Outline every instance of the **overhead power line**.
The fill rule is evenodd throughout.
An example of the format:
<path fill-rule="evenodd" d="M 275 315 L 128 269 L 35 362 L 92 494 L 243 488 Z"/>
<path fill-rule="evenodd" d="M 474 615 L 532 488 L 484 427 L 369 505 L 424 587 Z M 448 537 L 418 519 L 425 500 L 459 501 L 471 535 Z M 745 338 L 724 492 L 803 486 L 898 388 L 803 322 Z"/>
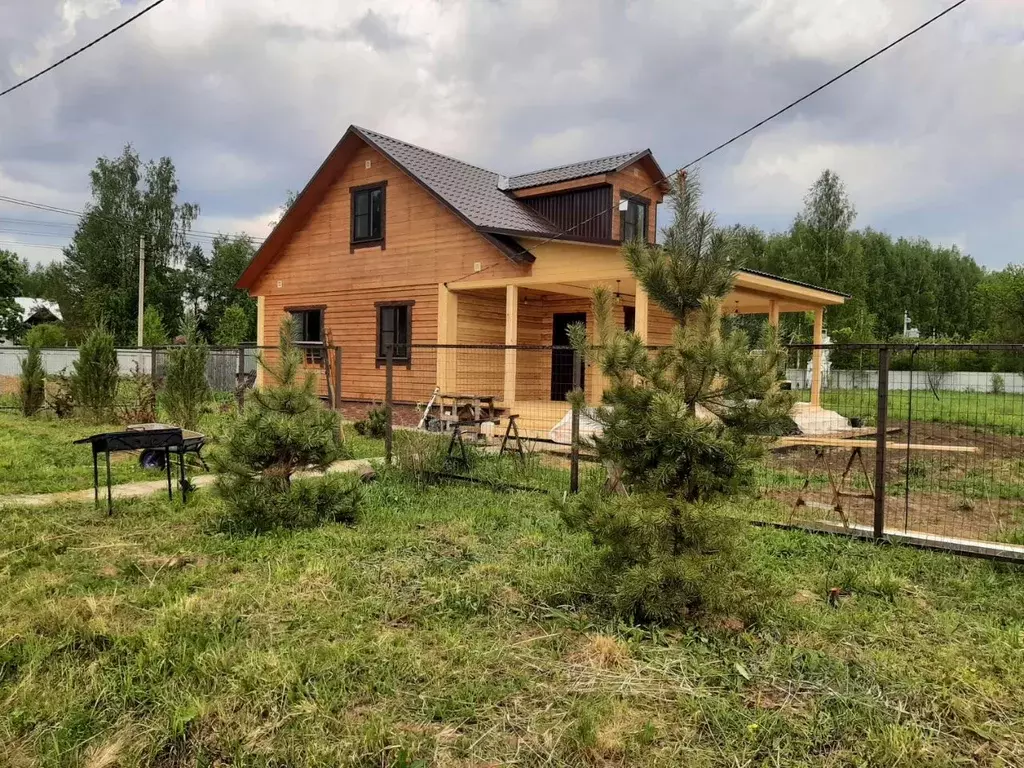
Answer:
<path fill-rule="evenodd" d="M 42 70 L 31 76 L 0 92 L 0 97 L 5 96 L 35 80 L 62 65 L 130 24 L 164 2 L 166 0 L 157 0 L 102 35 Z"/>
<path fill-rule="evenodd" d="M 670 174 L 656 180 L 636 194 L 641 194 L 652 189 L 670 178 L 689 169 L 698 163 L 732 144 L 797 106 L 908 39 L 966 3 L 968 0 L 959 0 L 911 30 L 836 75 L 822 84 L 744 130 L 704 153 L 695 159 L 678 168 Z M 542 241 L 536 247 L 540 247 L 557 239 L 610 212 L 614 214 L 618 206 L 614 206 L 609 210 L 603 210 L 586 219 L 566 228 Z"/>
<path fill-rule="evenodd" d="M 86 216 L 86 212 L 76 210 L 23 199 L 0 195 L 0 203 L 7 203 L 51 213 L 72 216 L 80 219 Z M 190 238 L 211 241 L 219 237 L 231 237 L 233 233 L 191 230 L 185 235 Z M 94 210 L 89 213 L 109 221 L 128 222 L 130 220 L 126 218 Z M 249 237 L 255 245 L 262 243 L 263 239 L 244 232 L 234 234 Z M 74 226 L 70 224 L 65 225 L 59 222 L 36 222 L 40 226 Z M 16 221 L 10 219 L 6 221 Z"/>

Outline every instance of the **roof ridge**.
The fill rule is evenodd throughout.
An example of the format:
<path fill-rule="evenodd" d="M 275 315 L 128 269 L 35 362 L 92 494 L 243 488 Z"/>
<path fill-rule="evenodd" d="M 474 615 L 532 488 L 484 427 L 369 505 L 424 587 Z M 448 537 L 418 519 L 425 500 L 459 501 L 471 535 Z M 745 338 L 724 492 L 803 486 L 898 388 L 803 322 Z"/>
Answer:
<path fill-rule="evenodd" d="M 356 125 L 352 125 L 358 130 L 369 135 L 381 137 L 414 149 L 451 161 L 497 176 L 504 176 L 500 172 L 494 171 L 436 151 L 375 131 Z"/>
<path fill-rule="evenodd" d="M 597 163 L 602 161 L 620 157 L 633 157 L 643 154 L 648 149 L 641 149 L 633 151 L 620 153 L 616 153 L 596 158 L 589 158 L 587 159 L 546 168 L 527 171 L 519 174 L 515 174 L 510 177 L 512 179 L 560 170 L 576 166 L 592 163 Z"/>

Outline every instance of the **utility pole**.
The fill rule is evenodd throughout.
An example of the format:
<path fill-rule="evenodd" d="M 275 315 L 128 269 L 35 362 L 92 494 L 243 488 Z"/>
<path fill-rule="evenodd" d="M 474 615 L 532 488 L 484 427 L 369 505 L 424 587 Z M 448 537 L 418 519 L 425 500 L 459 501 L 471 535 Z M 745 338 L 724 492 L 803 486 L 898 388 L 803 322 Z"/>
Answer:
<path fill-rule="evenodd" d="M 140 349 L 143 345 L 144 329 L 144 303 L 145 281 L 145 236 L 140 234 L 139 243 L 139 273 L 138 296 L 137 333 L 137 345 Z"/>

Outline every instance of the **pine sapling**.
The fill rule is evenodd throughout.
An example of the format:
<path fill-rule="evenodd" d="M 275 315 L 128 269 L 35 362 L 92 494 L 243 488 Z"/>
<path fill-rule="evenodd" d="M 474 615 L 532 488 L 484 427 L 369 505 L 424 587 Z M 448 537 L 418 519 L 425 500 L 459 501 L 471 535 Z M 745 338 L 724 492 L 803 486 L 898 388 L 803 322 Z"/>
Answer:
<path fill-rule="evenodd" d="M 722 333 L 721 302 L 733 285 L 735 267 L 729 235 L 716 229 L 712 214 L 699 211 L 699 185 L 680 178 L 673 185 L 674 223 L 667 229 L 664 247 L 634 241 L 623 247 L 627 265 L 651 298 L 675 319 L 676 326 L 670 345 L 652 354 L 640 337 L 615 327 L 612 294 L 600 288 L 594 292 L 597 346 L 592 347 L 582 326 L 571 329 L 572 345 L 603 372 L 607 385 L 594 417 L 602 429 L 592 440 L 594 449 L 608 471 L 605 497 L 588 495 L 568 505 L 564 517 L 574 527 L 587 531 L 600 552 L 595 587 L 621 614 L 643 621 L 674 622 L 700 611 L 720 610 L 725 602 L 719 589 L 734 583 L 740 532 L 719 516 L 719 502 L 745 489 L 769 436 L 787 426 L 791 400 L 778 384 L 783 355 L 773 328 L 767 328 L 755 351 L 744 332 Z M 574 407 L 583 407 L 583 392 L 571 393 Z"/>
<path fill-rule="evenodd" d="M 302 350 L 295 344 L 296 330 L 295 321 L 287 317 L 281 325 L 279 346 L 273 364 L 260 357 L 268 386 L 254 390 L 244 410 L 229 429 L 225 444 L 215 458 L 218 473 L 217 488 L 229 511 L 228 524 L 235 528 L 257 531 L 279 526 L 313 525 L 328 521 L 347 522 L 355 518 L 361 495 L 358 479 L 346 474 L 334 474 L 319 478 L 294 479 L 299 471 L 326 471 L 331 463 L 351 456 L 342 439 L 340 415 L 325 408 L 317 394 L 315 376 L 304 370 Z"/>

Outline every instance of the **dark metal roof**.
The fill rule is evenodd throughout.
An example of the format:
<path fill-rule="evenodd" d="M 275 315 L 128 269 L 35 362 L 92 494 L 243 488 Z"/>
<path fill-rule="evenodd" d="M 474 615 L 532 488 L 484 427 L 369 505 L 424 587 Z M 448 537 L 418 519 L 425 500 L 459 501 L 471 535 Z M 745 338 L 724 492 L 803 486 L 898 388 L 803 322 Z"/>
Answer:
<path fill-rule="evenodd" d="M 605 173 L 615 172 L 635 162 L 648 153 L 647 149 L 632 152 L 614 155 L 602 158 L 584 161 L 533 172 L 517 175 L 510 178 L 508 188 L 513 190 L 567 181 Z"/>
<path fill-rule="evenodd" d="M 551 223 L 499 188 L 499 174 L 461 161 L 366 129 L 356 128 L 359 134 L 426 186 L 467 220 L 480 229 L 514 230 L 541 235 L 554 235 L 557 231 Z"/>
<path fill-rule="evenodd" d="M 742 267 L 739 271 L 754 275 L 771 279 L 786 283 L 816 290 L 847 298 L 851 298 L 850 294 L 837 291 L 792 279 L 787 278 L 761 271 Z"/>

